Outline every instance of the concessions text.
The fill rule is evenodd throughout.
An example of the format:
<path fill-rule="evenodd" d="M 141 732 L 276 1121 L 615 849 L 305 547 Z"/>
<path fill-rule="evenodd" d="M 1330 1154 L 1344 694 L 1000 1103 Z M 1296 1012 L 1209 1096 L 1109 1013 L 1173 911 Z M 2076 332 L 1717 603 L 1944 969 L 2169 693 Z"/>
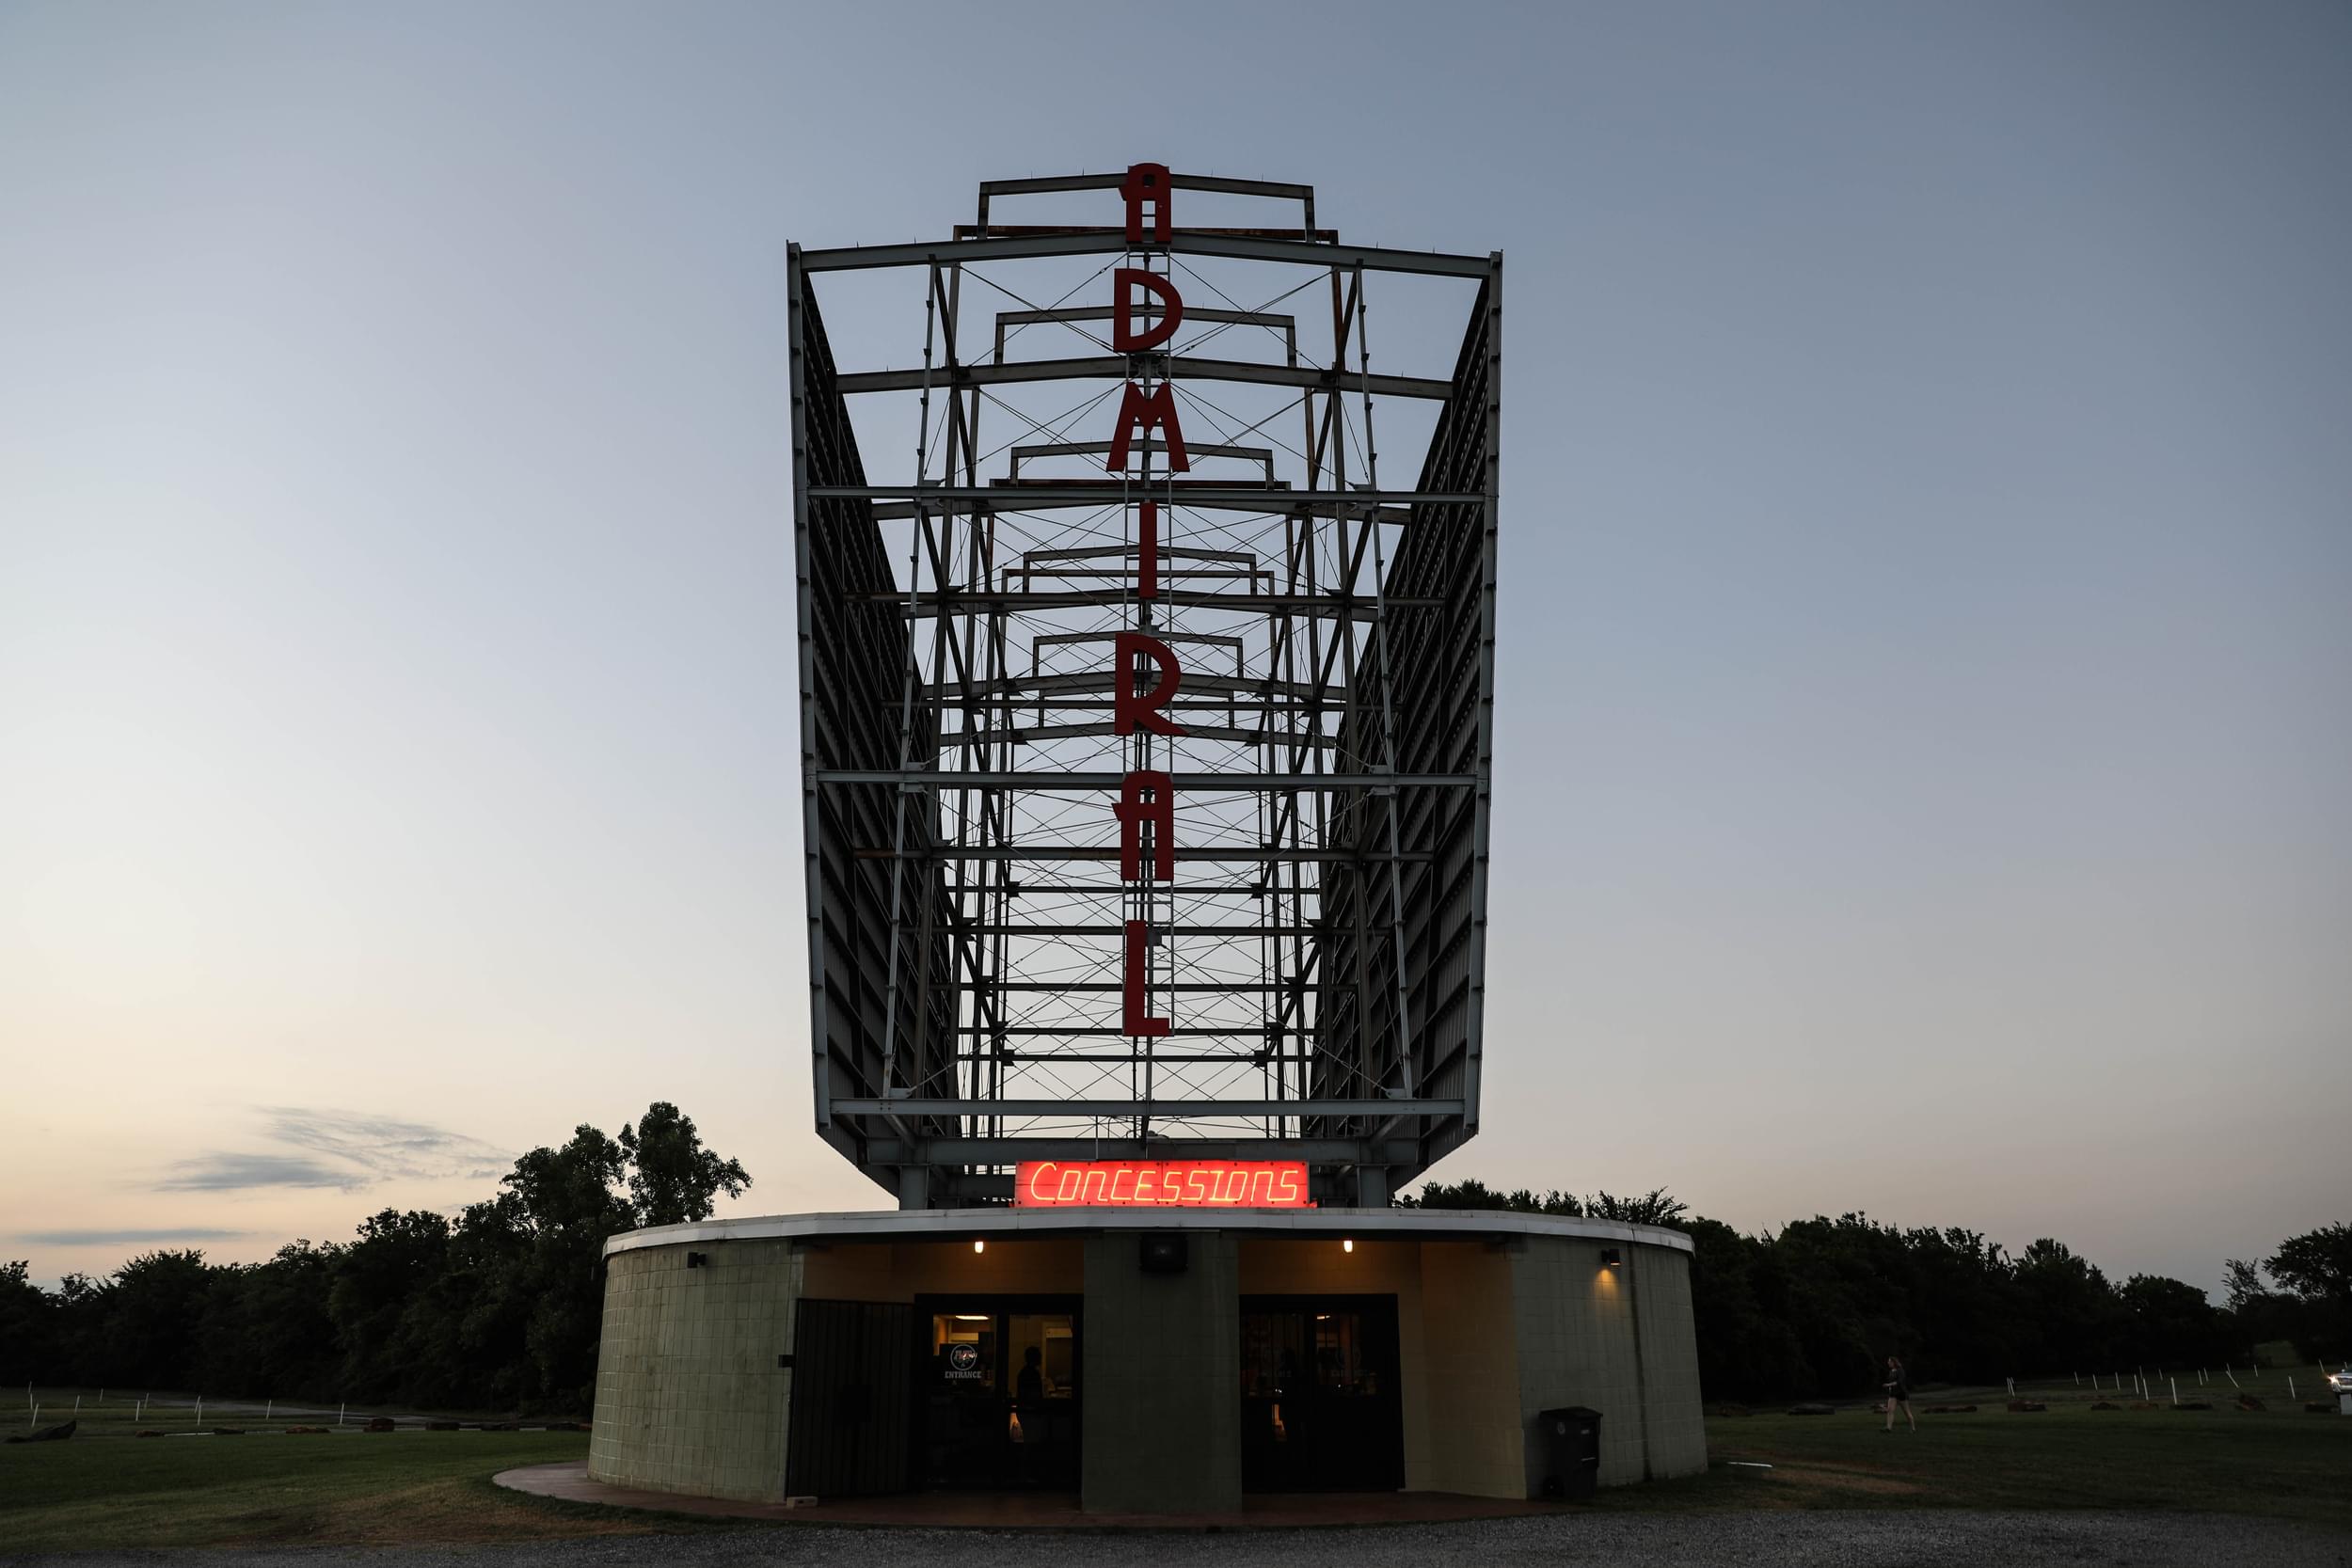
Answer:
<path fill-rule="evenodd" d="M 1181 1162 L 1040 1162 L 1021 1163 L 1015 1181 L 1015 1207 L 1312 1208 L 1304 1162 L 1198 1161 Z"/>

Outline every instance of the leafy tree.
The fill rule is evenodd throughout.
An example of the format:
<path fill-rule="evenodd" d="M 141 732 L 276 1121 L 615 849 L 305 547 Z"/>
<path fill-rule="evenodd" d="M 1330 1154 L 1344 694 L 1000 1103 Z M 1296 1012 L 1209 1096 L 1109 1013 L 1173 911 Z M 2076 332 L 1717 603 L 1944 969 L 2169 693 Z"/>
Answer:
<path fill-rule="evenodd" d="M 130 1259 L 111 1275 L 103 1294 L 103 1350 L 98 1368 L 101 1383 L 165 1387 L 186 1385 L 195 1370 L 198 1331 L 210 1281 L 200 1250 L 157 1250 Z"/>
<path fill-rule="evenodd" d="M 281 1248 L 270 1260 L 249 1265 L 215 1266 L 212 1270 L 197 1334 L 196 1387 L 226 1395 L 307 1393 L 331 1381 L 339 1356 L 331 1310 L 331 1271 L 340 1249 L 315 1247 L 305 1239 Z"/>
<path fill-rule="evenodd" d="M 402 1212 L 387 1208 L 360 1222 L 356 1240 L 341 1248 L 330 1266 L 326 1306 L 340 1356 L 333 1388 L 319 1391 L 342 1399 L 379 1400 L 414 1388 L 422 1367 L 408 1320 L 414 1306 L 429 1291 L 448 1265 L 450 1224 L 442 1215 L 425 1211 Z"/>
<path fill-rule="evenodd" d="M 0 1387 L 16 1386 L 53 1376 L 59 1348 L 56 1342 L 58 1302 L 29 1280 L 29 1260 L 12 1260 L 0 1265 Z"/>
<path fill-rule="evenodd" d="M 2296 1306 L 2295 1338 L 2304 1354 L 2331 1358 L 2352 1357 L 2352 1225 L 2333 1224 L 2286 1240 L 2265 1263 L 2265 1271 L 2292 1296 Z"/>
<path fill-rule="evenodd" d="M 1583 1199 L 1583 1212 L 1593 1217 L 1624 1223 L 1655 1226 L 1673 1226 L 1687 1211 L 1687 1206 L 1659 1188 L 1638 1197 L 1619 1197 L 1602 1190 Z"/>
<path fill-rule="evenodd" d="M 2127 1314 L 2126 1354 L 2116 1358 L 2153 1369 L 2169 1362 L 2177 1367 L 2185 1361 L 2203 1364 L 2226 1360 L 2234 1353 L 2235 1337 L 2229 1318 L 2210 1303 L 2204 1291 L 2184 1282 L 2161 1276 L 2136 1275 L 2128 1279 L 2118 1294 Z"/>
<path fill-rule="evenodd" d="M 621 1150 L 633 1163 L 626 1184 L 640 1227 L 671 1225 L 707 1220 L 713 1212 L 717 1193 L 739 1197 L 752 1182 L 741 1164 L 703 1148 L 694 1122 L 667 1101 L 652 1104 L 634 1129 L 624 1126 L 617 1138 Z"/>

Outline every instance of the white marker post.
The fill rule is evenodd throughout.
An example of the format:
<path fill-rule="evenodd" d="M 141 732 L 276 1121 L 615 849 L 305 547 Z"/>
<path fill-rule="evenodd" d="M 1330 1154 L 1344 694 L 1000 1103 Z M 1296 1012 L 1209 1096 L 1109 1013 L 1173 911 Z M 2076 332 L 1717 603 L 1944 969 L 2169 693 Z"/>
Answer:
<path fill-rule="evenodd" d="M 36 1403 L 32 1405 L 27 1430 L 29 1432 L 37 1428 L 40 1406 Z"/>
<path fill-rule="evenodd" d="M 2170 1388 L 2172 1403 L 2177 1407 L 2180 1403 L 2178 1395 L 2177 1379 L 2169 1379 Z"/>
<path fill-rule="evenodd" d="M 194 1425 L 201 1426 L 202 1399 L 199 1395 L 196 1401 L 195 1407 Z"/>
<path fill-rule="evenodd" d="M 266 1425 L 271 1419 L 274 1409 L 274 1398 L 265 1401 L 265 1413 L 264 1421 Z"/>
<path fill-rule="evenodd" d="M 2296 1398 L 2295 1381 L 2291 1374 L 2288 1379 L 2290 1401 L 2294 1402 Z"/>
<path fill-rule="evenodd" d="M 2013 1376 L 2006 1380 L 2009 1397 L 2014 1399 L 2016 1395 Z"/>
<path fill-rule="evenodd" d="M 347 1402 L 339 1404 L 338 1428 L 345 1425 L 345 1413 L 347 1409 Z"/>
<path fill-rule="evenodd" d="M 2228 1375 L 2233 1388 L 2239 1387 L 2240 1386 L 2234 1376 L 2233 1372 L 2228 1372 L 2225 1368 L 2225 1374 Z"/>

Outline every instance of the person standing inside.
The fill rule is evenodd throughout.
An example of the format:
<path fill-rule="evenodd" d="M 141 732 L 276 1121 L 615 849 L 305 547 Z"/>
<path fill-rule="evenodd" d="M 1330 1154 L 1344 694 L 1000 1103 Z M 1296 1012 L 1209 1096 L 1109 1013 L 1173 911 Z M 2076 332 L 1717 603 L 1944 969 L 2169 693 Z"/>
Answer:
<path fill-rule="evenodd" d="M 1902 1362 L 1899 1357 L 1891 1355 L 1886 1358 L 1885 1378 L 1883 1385 L 1885 1394 L 1884 1407 L 1886 1415 L 1885 1432 L 1892 1433 L 1896 1407 L 1899 1404 L 1912 1431 L 1916 1431 L 1916 1421 L 1911 1408 L 1908 1380 Z"/>

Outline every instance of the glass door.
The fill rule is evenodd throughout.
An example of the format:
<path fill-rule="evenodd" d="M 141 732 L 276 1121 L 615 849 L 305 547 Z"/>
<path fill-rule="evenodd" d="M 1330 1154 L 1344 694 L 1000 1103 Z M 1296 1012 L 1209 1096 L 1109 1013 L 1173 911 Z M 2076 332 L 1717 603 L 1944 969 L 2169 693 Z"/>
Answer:
<path fill-rule="evenodd" d="M 1077 1312 L 1061 1301 L 952 1301 L 930 1298 L 916 1304 L 924 1354 L 918 1398 L 918 1472 L 923 1484 L 939 1487 L 1075 1489 L 1079 1479 L 1080 1360 Z"/>
<path fill-rule="evenodd" d="M 1393 1296 L 1327 1298 L 1245 1298 L 1241 1321 L 1244 1488 L 1258 1491 L 1391 1491 L 1403 1485 L 1402 1435 L 1395 1305 Z"/>
<path fill-rule="evenodd" d="M 1001 1386 L 998 1323 L 994 1314 L 984 1312 L 934 1312 L 929 1315 L 930 1353 L 924 1383 L 927 1404 L 924 1481 L 933 1486 L 965 1486 L 993 1483 L 1001 1478 L 1007 1405 Z"/>

